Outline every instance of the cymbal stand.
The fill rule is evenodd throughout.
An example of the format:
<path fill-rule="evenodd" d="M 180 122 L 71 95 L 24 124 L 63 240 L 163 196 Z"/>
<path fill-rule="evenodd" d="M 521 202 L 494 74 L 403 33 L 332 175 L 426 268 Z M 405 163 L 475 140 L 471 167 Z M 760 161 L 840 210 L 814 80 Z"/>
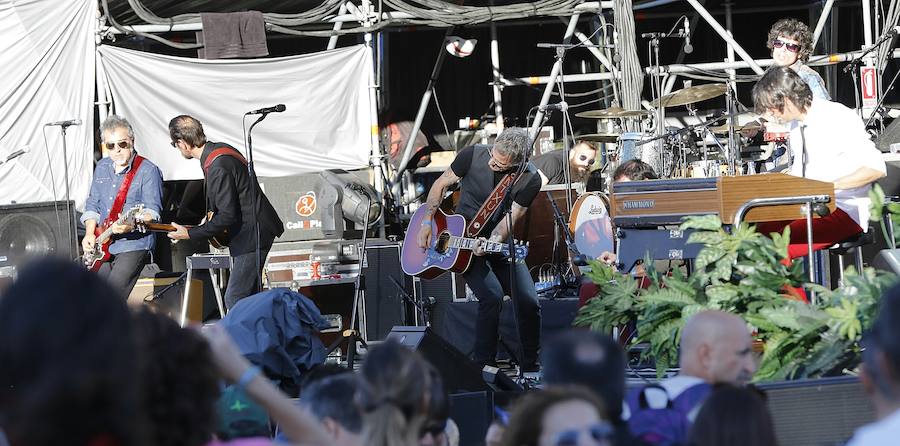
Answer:
<path fill-rule="evenodd" d="M 653 97 L 657 100 L 656 117 L 657 121 L 656 125 L 655 134 L 659 140 L 653 144 L 656 145 L 657 167 L 660 178 L 665 178 L 671 176 L 671 172 L 664 172 L 663 169 L 665 161 L 665 144 L 666 140 L 662 137 L 665 130 L 665 104 L 662 103 L 663 90 L 663 85 L 662 81 L 663 75 L 660 68 L 659 50 L 660 38 L 665 36 L 655 32 L 648 43 L 652 51 L 651 65 L 653 74 L 652 79 L 651 89 Z"/>
<path fill-rule="evenodd" d="M 734 90 L 734 80 L 726 80 L 726 111 L 727 115 L 732 117 L 728 122 L 728 134 L 727 149 L 725 154 L 728 165 L 728 175 L 733 176 L 739 173 L 739 168 L 741 159 L 740 150 L 735 139 L 735 124 L 734 126 L 736 96 Z"/>
<path fill-rule="evenodd" d="M 707 136 L 711 136 L 718 149 L 723 157 L 727 152 L 726 148 L 721 143 L 716 135 L 709 130 L 709 124 L 716 122 L 721 118 L 713 120 L 706 121 L 706 125 L 702 125 L 696 126 L 702 129 L 701 138 L 703 145 L 703 160 L 704 172 L 709 177 L 712 173 L 708 171 L 709 166 L 707 141 L 706 143 Z M 690 115 L 697 119 L 698 121 L 703 122 L 698 116 L 696 108 L 689 103 L 686 107 Z M 731 127 L 733 128 L 733 123 L 730 123 Z M 731 120 L 734 120 L 733 114 Z"/>

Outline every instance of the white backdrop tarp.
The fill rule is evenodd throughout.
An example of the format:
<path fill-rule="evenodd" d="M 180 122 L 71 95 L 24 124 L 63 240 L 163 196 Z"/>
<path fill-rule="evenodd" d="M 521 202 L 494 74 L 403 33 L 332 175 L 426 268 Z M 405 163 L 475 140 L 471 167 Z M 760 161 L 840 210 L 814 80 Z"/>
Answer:
<path fill-rule="evenodd" d="M 165 180 L 202 179 L 199 162 L 185 159 L 171 146 L 167 127 L 170 119 L 181 114 L 189 114 L 201 120 L 208 140 L 229 143 L 245 153 L 242 119 L 247 111 L 282 103 L 286 105 L 286 112 L 272 114 L 253 129 L 253 156 L 258 176 L 282 176 L 335 168 L 354 169 L 368 165 L 372 121 L 369 113 L 368 74 L 373 67 L 363 45 L 306 55 L 267 59 L 241 60 L 201 60 L 146 53 L 108 46 L 99 46 L 99 55 L 116 113 L 128 119 L 134 125 L 138 151 L 160 167 Z M 247 128 L 256 117 L 248 117 L 246 121 Z"/>
<path fill-rule="evenodd" d="M 81 209 L 89 191 L 93 157 L 93 103 L 95 84 L 94 68 L 96 12 L 96 0 L 57 0 L 53 1 L 0 1 L 0 91 L 0 159 L 4 160 L 12 152 L 27 146 L 31 151 L 0 167 L 0 204 L 37 202 L 66 198 L 65 168 L 68 164 L 70 195 Z M 59 127 L 43 127 L 44 123 L 75 118 L 81 119 L 84 125 L 67 128 L 67 160 L 63 156 L 62 138 Z"/>

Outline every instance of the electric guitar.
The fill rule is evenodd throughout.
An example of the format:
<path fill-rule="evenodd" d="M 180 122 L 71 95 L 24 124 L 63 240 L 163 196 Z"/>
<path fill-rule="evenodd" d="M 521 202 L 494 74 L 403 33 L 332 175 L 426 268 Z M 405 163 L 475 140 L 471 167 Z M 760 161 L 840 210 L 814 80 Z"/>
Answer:
<path fill-rule="evenodd" d="M 176 228 L 171 224 L 138 222 L 136 225 L 139 231 L 170 232 L 176 231 Z M 221 233 L 216 235 L 209 239 L 209 244 L 214 248 L 219 249 L 223 249 L 228 246 L 230 240 L 227 229 Z M 210 210 L 201 223 L 202 224 L 212 219 L 214 213 Z M 182 225 L 188 229 L 195 227 L 192 225 Z"/>
<path fill-rule="evenodd" d="M 448 215 L 439 209 L 435 211 L 431 223 L 424 222 L 427 207 L 422 206 L 415 213 L 410 221 L 401 252 L 401 267 L 405 273 L 432 280 L 448 271 L 462 273 L 469 267 L 478 239 L 465 237 L 466 220 L 463 216 L 454 214 Z M 506 242 L 486 241 L 483 246 L 485 253 L 498 253 L 510 257 L 509 246 Z M 420 227 L 424 224 L 432 224 L 432 233 L 428 249 L 424 250 L 418 246 L 417 237 Z M 527 244 L 516 240 L 513 249 L 517 261 L 523 261 L 528 252 Z"/>
<path fill-rule="evenodd" d="M 82 259 L 85 265 L 89 270 L 94 272 L 98 271 L 103 263 L 107 262 L 110 258 L 109 247 L 113 233 L 112 227 L 116 225 L 126 224 L 135 225 L 135 217 L 139 214 L 143 212 L 143 205 L 139 205 L 130 209 L 113 222 L 95 229 L 96 239 L 92 250 L 86 251 L 83 255 Z"/>

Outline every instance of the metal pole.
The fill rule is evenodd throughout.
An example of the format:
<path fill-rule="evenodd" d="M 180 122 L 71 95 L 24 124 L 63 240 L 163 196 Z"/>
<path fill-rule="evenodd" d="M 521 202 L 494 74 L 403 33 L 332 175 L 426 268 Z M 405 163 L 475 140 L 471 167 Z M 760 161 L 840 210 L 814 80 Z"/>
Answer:
<path fill-rule="evenodd" d="M 539 107 L 529 131 L 529 138 L 533 141 L 537 135 L 544 117 L 544 111 L 540 109 L 549 103 L 549 99 L 555 87 L 556 82 L 562 67 L 562 58 L 558 58 L 552 67 L 551 72 L 542 96 Z M 576 12 L 570 18 L 562 43 L 565 44 L 569 42 L 574 34 L 575 30 L 580 14 Z"/>
<path fill-rule="evenodd" d="M 864 47 L 869 47 L 872 43 L 872 26 L 871 9 L 870 0 L 862 0 L 863 37 L 863 43 Z"/>
<path fill-rule="evenodd" d="M 742 59 L 748 63 L 751 69 L 758 74 L 763 74 L 763 70 L 753 59 L 727 32 L 706 9 L 705 7 L 698 2 L 698 0 L 685 0 L 695 8 L 698 12 L 723 39 L 735 48 L 735 50 Z"/>
<path fill-rule="evenodd" d="M 338 40 L 338 35 L 336 34 L 330 37 L 326 49 L 331 50 L 335 48 Z M 339 16 L 346 14 L 347 10 L 346 3 L 341 3 L 339 10 Z M 338 31 L 342 29 L 343 21 L 336 21 L 333 27 L 333 31 Z"/>
<path fill-rule="evenodd" d="M 814 31 L 813 38 L 812 47 L 815 48 L 823 30 L 833 6 L 835 0 L 827 0 L 825 4 L 818 20 Z"/>
<path fill-rule="evenodd" d="M 495 112 L 495 121 L 498 131 L 502 131 L 505 126 L 502 103 L 502 75 L 500 71 L 499 44 L 498 44 L 496 24 L 493 20 L 490 24 L 491 40 L 490 51 L 492 67 L 493 81 L 492 87 Z"/>
<path fill-rule="evenodd" d="M 418 111 L 401 159 L 399 166 L 391 182 L 397 184 L 411 157 L 413 147 L 415 140 L 415 136 L 418 132 L 424 119 L 424 115 L 426 111 L 432 95 L 434 86 L 438 77 L 447 52 L 444 48 L 448 38 L 452 33 L 455 28 L 451 27 L 446 30 L 444 38 L 442 40 L 440 50 L 431 75 L 420 103 Z"/>

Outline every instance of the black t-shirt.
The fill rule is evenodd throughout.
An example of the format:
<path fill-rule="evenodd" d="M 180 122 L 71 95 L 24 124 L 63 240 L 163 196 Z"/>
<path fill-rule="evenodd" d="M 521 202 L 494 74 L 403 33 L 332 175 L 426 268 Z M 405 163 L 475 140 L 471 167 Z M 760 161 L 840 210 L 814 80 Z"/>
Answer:
<path fill-rule="evenodd" d="M 494 172 L 487 164 L 490 157 L 486 145 L 478 145 L 465 148 L 459 151 L 451 166 L 453 173 L 462 179 L 460 186 L 461 196 L 456 211 L 468 220 L 474 217 L 480 207 L 490 195 L 494 188 L 508 172 Z M 511 192 L 513 200 L 522 207 L 527 207 L 531 204 L 541 187 L 541 180 L 533 164 L 529 163 L 522 177 L 516 182 Z M 497 223 L 485 225 L 492 228 Z M 496 215 L 491 220 L 496 220 Z"/>
<path fill-rule="evenodd" d="M 533 160 L 534 166 L 548 178 L 548 184 L 561 184 L 565 183 L 565 150 L 553 150 L 553 151 L 540 155 Z"/>

